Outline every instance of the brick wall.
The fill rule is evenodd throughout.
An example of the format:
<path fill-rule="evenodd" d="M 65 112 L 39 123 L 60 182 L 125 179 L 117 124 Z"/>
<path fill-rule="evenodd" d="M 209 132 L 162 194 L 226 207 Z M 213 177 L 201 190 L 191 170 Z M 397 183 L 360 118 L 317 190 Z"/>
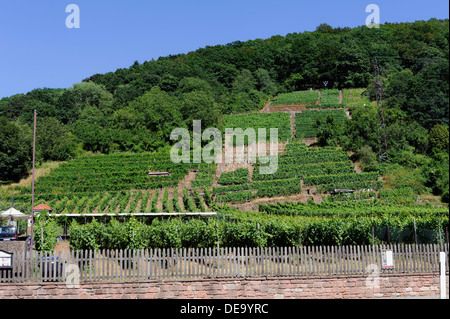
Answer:
<path fill-rule="evenodd" d="M 382 275 L 377 282 L 369 280 L 362 276 L 339 276 L 334 278 L 324 277 L 291 277 L 287 278 L 273 277 L 234 279 L 179 280 L 151 281 L 105 282 L 83 282 L 79 288 L 67 288 L 65 283 L 0 283 L 0 299 L 37 298 L 103 299 L 118 298 L 172 299 L 181 298 L 185 299 L 244 298 L 257 299 L 325 298 L 329 299 L 362 298 L 383 298 L 409 296 L 420 296 L 439 295 L 439 274 L 410 274 L 408 275 Z M 448 274 L 447 276 L 447 296 L 448 294 Z"/>

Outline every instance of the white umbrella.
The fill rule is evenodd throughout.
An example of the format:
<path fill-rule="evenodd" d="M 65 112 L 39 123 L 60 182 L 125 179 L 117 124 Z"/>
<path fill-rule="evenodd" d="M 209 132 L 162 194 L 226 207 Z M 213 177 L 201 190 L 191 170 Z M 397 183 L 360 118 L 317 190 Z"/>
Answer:
<path fill-rule="evenodd" d="M 21 219 L 23 220 L 28 219 L 31 217 L 28 215 L 24 214 L 12 207 L 7 210 L 0 213 L 0 219 L 13 220 L 17 220 Z"/>

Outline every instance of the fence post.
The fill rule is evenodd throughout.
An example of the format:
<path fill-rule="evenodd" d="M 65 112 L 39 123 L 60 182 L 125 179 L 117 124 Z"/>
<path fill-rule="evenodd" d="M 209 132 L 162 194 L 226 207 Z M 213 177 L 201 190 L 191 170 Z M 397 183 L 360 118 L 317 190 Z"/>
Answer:
<path fill-rule="evenodd" d="M 417 236 L 416 226 L 416 222 L 415 217 L 413 217 L 414 225 L 414 232 L 415 244 L 418 245 Z"/>
<path fill-rule="evenodd" d="M 390 245 L 390 230 L 388 225 L 387 227 L 387 237 L 388 245 Z"/>
<path fill-rule="evenodd" d="M 372 225 L 372 245 L 376 244 L 375 243 L 374 238 L 374 225 Z"/>
<path fill-rule="evenodd" d="M 446 253 L 441 251 L 439 256 L 440 256 L 439 260 L 440 264 L 439 263 L 440 269 L 440 299 L 446 299 L 446 265 L 445 267 L 446 259 Z"/>

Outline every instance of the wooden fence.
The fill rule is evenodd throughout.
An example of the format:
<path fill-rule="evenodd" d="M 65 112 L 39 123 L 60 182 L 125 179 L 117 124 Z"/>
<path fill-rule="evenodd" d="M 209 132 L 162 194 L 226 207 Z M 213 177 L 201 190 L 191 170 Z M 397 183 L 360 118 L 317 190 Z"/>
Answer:
<path fill-rule="evenodd" d="M 448 261 L 448 245 L 427 244 L 421 245 L 400 245 L 354 246 L 263 247 L 253 248 L 196 248 L 166 249 L 74 251 L 54 253 L 44 252 L 29 252 L 13 254 L 13 269 L 0 271 L 0 282 L 20 282 L 65 281 L 79 274 L 79 281 L 126 280 L 138 280 L 172 278 L 176 279 L 263 276 L 310 276 L 317 275 L 324 276 L 369 274 L 376 270 L 382 273 L 419 273 L 439 272 L 439 252 L 446 251 Z M 383 268 L 383 257 L 386 250 L 392 250 L 393 268 Z"/>

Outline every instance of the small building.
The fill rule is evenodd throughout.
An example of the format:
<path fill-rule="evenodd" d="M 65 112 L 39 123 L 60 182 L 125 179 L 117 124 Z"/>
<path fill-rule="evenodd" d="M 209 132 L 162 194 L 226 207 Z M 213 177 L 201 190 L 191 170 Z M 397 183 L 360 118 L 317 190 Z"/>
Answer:
<path fill-rule="evenodd" d="M 149 171 L 149 174 L 147 175 L 152 176 L 169 176 L 170 174 L 170 172 L 155 172 Z"/>
<path fill-rule="evenodd" d="M 47 205 L 43 204 L 40 204 L 36 206 L 33 209 L 34 212 L 39 212 L 44 211 L 51 212 L 52 210 L 52 208 Z"/>
<path fill-rule="evenodd" d="M 341 194 L 351 194 L 356 191 L 355 190 L 343 189 L 333 189 L 330 194 L 334 195 Z"/>

